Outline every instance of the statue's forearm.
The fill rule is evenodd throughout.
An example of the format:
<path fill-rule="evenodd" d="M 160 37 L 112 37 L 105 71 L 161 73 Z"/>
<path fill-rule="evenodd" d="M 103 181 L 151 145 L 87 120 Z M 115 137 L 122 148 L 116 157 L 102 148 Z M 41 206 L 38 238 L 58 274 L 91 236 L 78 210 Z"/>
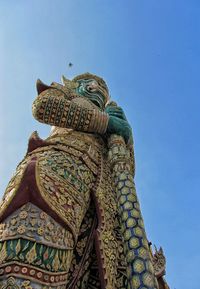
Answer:
<path fill-rule="evenodd" d="M 65 97 L 63 92 L 56 89 L 51 88 L 42 92 L 36 99 L 33 103 L 32 111 L 34 118 L 40 122 L 65 128 L 70 128 L 81 131 L 98 133 L 103 134 L 106 132 L 109 117 L 106 113 L 98 111 L 97 109 L 89 109 L 78 105 Z"/>

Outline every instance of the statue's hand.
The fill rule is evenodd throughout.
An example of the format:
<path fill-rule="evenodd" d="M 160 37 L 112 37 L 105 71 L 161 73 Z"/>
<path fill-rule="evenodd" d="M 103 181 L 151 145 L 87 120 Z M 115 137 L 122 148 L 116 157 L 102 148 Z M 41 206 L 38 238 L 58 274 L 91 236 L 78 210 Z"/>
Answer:
<path fill-rule="evenodd" d="M 128 143 L 130 138 L 132 137 L 132 131 L 130 126 L 122 109 L 123 108 L 112 106 L 107 106 L 105 110 L 106 113 L 108 113 L 109 117 L 108 125 L 107 129 L 107 133 L 110 134 L 115 134 L 119 135 L 123 137 L 126 143 Z"/>
<path fill-rule="evenodd" d="M 109 114 L 109 116 L 112 116 L 117 117 L 123 120 L 126 120 L 127 121 L 125 114 L 122 108 L 117 106 L 109 106 L 109 105 L 105 108 L 105 112 Z"/>

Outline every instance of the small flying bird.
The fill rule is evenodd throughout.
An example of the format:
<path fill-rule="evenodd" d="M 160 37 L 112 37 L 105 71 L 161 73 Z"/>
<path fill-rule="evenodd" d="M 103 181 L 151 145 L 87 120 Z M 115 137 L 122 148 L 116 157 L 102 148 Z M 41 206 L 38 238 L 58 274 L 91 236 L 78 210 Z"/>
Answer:
<path fill-rule="evenodd" d="M 70 61 L 68 65 L 70 67 L 72 67 L 73 65 Z"/>

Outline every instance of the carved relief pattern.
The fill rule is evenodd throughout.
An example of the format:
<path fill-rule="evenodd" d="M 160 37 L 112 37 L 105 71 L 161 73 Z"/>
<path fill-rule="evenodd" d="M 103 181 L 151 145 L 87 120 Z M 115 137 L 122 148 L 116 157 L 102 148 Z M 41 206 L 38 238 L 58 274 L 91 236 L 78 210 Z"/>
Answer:
<path fill-rule="evenodd" d="M 85 164 L 78 158 L 61 151 L 48 151 L 43 159 L 41 156 L 38 160 L 36 167 L 36 171 L 37 185 L 43 198 L 50 207 L 57 212 L 59 216 L 68 226 L 71 230 L 75 239 L 78 234 L 81 222 L 89 204 L 90 196 L 90 190 L 95 178 L 93 174 Z"/>
<path fill-rule="evenodd" d="M 94 205 L 91 202 L 90 206 L 85 216 L 81 225 L 79 234 L 76 245 L 74 249 L 73 257 L 70 268 L 69 273 L 69 279 L 67 283 L 66 288 L 70 289 L 73 288 L 81 289 L 86 288 L 92 273 L 90 269 L 91 268 L 94 256 L 93 257 L 94 251 L 93 253 L 94 245 L 94 233 L 96 226 L 96 222 L 97 222 Z M 99 280 L 96 280 L 95 284 L 99 283 Z"/>
<path fill-rule="evenodd" d="M 108 166 L 107 161 L 102 155 L 100 167 L 99 179 L 97 185 L 96 193 L 95 194 L 98 205 L 100 209 L 100 223 L 97 230 L 97 234 L 99 242 L 101 263 L 103 263 L 103 270 L 105 270 L 104 275 L 105 280 L 107 289 L 111 289 L 116 287 L 117 266 L 118 258 L 118 243 L 116 237 L 116 232 L 114 231 L 115 227 L 115 218 L 117 214 L 117 211 L 115 195 L 112 188 L 112 182 Z"/>
<path fill-rule="evenodd" d="M 1 231 L 0 254 L 0 284 L 4 289 L 5 283 L 5 279 L 10 276 L 17 277 L 16 282 L 19 283 L 19 279 L 23 278 L 25 280 L 29 283 L 33 281 L 39 284 L 57 286 L 66 284 L 68 275 L 67 275 L 71 262 L 74 244 L 72 234 L 62 227 L 43 211 L 30 203 L 27 203 L 8 217 L 0 227 L 4 229 Z M 13 278 L 11 282 L 15 282 Z M 34 285 L 33 288 L 37 288 Z"/>
<path fill-rule="evenodd" d="M 27 203 L 10 216 L 3 221 L 0 225 L 0 240 L 2 241 L 21 238 L 24 236 L 31 241 L 35 241 L 37 238 L 37 242 L 49 246 L 56 247 L 62 249 L 73 249 L 74 243 L 72 234 L 64 228 L 48 215 L 44 212 L 31 203 Z"/>
<path fill-rule="evenodd" d="M 0 284 L 0 289 L 35 289 L 64 289 L 66 288 L 65 285 L 61 285 L 54 287 L 56 286 L 50 286 L 42 285 L 42 286 L 38 284 L 31 280 L 27 280 L 20 278 L 9 277 Z"/>

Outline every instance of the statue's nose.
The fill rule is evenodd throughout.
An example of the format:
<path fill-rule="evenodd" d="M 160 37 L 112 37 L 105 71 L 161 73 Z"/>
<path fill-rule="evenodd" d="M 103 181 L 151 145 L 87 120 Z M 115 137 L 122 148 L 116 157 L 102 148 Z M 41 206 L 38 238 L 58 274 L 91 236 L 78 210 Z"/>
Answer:
<path fill-rule="evenodd" d="M 88 85 L 87 88 L 88 91 L 92 91 L 93 89 L 94 88 L 90 85 Z"/>
<path fill-rule="evenodd" d="M 91 83 L 87 85 L 87 90 L 91 92 L 94 90 L 96 90 L 98 86 L 96 83 Z"/>

